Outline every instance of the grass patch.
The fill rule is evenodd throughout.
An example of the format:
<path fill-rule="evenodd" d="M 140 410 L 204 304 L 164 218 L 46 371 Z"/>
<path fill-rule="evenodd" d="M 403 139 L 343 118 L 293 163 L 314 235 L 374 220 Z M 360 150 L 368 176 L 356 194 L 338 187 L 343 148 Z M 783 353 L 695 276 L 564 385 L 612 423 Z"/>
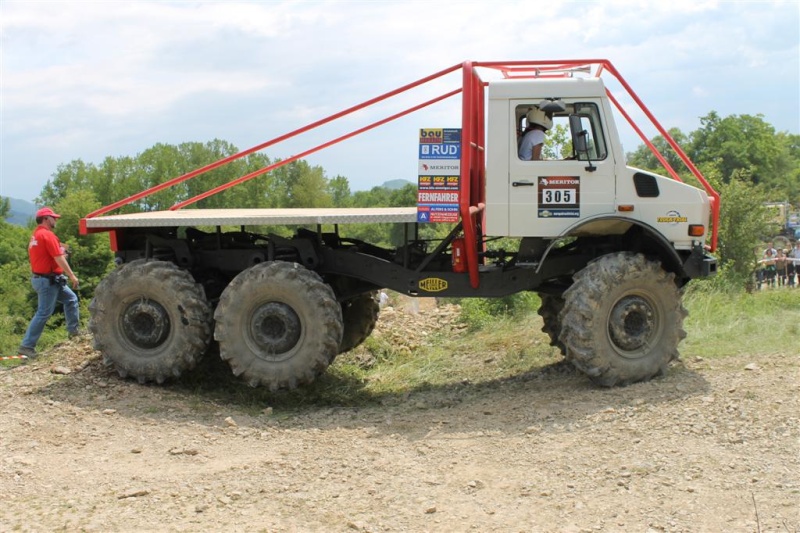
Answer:
<path fill-rule="evenodd" d="M 360 377 L 365 383 L 365 389 L 376 394 L 398 394 L 411 389 L 422 389 L 434 387 L 444 387 L 465 382 L 478 383 L 501 379 L 526 372 L 552 361 L 553 351 L 540 331 L 539 318 L 533 314 L 516 318 L 510 317 L 496 318 L 489 328 L 459 333 L 456 337 L 445 333 L 435 335 L 429 344 L 420 348 L 414 353 L 402 353 L 397 357 L 381 357 L 366 368 L 359 361 L 359 350 L 345 356 L 333 366 L 347 369 Z M 375 343 L 365 343 L 365 350 L 373 349 Z"/>
<path fill-rule="evenodd" d="M 739 292 L 733 293 L 721 291 L 689 291 L 683 301 L 689 313 L 684 325 L 688 335 L 680 347 L 683 356 L 720 357 L 750 353 L 780 353 L 800 355 L 797 338 L 800 333 L 800 289 L 782 289 L 778 290 L 764 290 L 750 294 Z"/>
<path fill-rule="evenodd" d="M 378 335 L 368 338 L 364 344 L 351 352 L 338 356 L 327 372 L 310 385 L 291 391 L 271 392 L 263 388 L 251 388 L 233 376 L 227 365 L 212 353 L 171 387 L 178 391 L 183 390 L 195 397 L 194 407 L 202 410 L 210 405 L 236 405 L 247 413 L 258 414 L 266 407 L 273 407 L 278 417 L 312 408 L 327 407 L 363 407 L 399 403 L 408 398 L 409 394 L 427 391 L 440 391 L 446 396 L 460 393 L 466 383 L 478 385 L 521 375 L 559 360 L 560 356 L 540 331 L 540 318 L 535 313 L 516 318 L 508 317 L 495 319 L 490 328 L 469 332 L 460 332 L 455 336 L 444 333 L 434 334 L 424 346 L 417 347 L 413 352 L 407 348 L 394 346 Z"/>

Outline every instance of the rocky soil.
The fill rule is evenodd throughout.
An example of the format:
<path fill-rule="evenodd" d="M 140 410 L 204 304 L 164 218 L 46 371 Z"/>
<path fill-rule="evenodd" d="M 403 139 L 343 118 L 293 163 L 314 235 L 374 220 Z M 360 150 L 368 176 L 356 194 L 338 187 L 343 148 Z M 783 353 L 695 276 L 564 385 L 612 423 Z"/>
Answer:
<path fill-rule="evenodd" d="M 677 363 L 667 377 L 611 391 L 594 388 L 580 375 L 557 363 L 490 385 L 457 382 L 448 387 L 411 393 L 400 400 L 361 409 L 312 406 L 298 411 L 262 410 L 177 386 L 140 386 L 106 370 L 87 341 L 58 346 L 35 363 L 0 372 L 0 531 L 429 531 L 572 532 L 625 531 L 800 532 L 800 379 L 797 353 L 773 351 L 711 360 L 696 357 Z M 395 309 L 384 313 L 375 335 L 393 335 L 400 326 L 407 332 L 394 340 L 410 349 L 430 332 L 429 312 L 452 316 L 451 311 Z"/>

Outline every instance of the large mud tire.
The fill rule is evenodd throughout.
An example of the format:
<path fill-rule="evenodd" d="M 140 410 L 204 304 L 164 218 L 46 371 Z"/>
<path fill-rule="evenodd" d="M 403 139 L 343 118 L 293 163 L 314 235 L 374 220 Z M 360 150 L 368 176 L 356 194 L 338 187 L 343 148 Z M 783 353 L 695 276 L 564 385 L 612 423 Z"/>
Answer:
<path fill-rule="evenodd" d="M 541 331 L 547 334 L 550 339 L 550 345 L 558 348 L 563 355 L 567 355 L 565 344 L 560 340 L 561 329 L 560 314 L 564 306 L 564 300 L 562 296 L 557 296 L 546 294 L 540 294 L 541 305 L 538 310 L 538 314 L 542 317 L 543 325 Z"/>
<path fill-rule="evenodd" d="M 338 353 L 345 353 L 362 344 L 372 333 L 379 317 L 380 307 L 378 300 L 378 293 L 373 291 L 359 295 L 352 299 L 346 301 L 341 304 L 344 330 Z"/>
<path fill-rule="evenodd" d="M 596 384 L 608 387 L 647 380 L 665 372 L 670 362 L 678 357 L 678 344 L 687 335 L 681 326 L 687 313 L 681 302 L 681 292 L 674 282 L 674 274 L 666 272 L 659 263 L 647 260 L 643 255 L 625 252 L 604 256 L 588 265 L 574 276 L 574 283 L 564 294 L 565 301 L 561 316 L 562 328 L 560 338 L 567 347 L 567 358 Z"/>
<path fill-rule="evenodd" d="M 201 285 L 197 284 L 190 274 L 170 262 L 141 259 L 124 265 L 113 271 L 99 283 L 89 307 L 90 314 L 89 329 L 94 334 L 94 347 L 102 353 L 105 364 L 114 367 L 121 377 L 133 377 L 141 383 L 154 381 L 160 384 L 169 378 L 176 378 L 193 367 L 206 350 L 211 340 L 211 309 Z"/>
<path fill-rule="evenodd" d="M 264 386 L 271 390 L 292 389 L 311 382 L 324 372 L 338 353 L 343 331 L 341 308 L 331 288 L 315 273 L 295 263 L 277 261 L 258 264 L 238 274 L 223 292 L 214 315 L 216 322 L 214 337 L 219 343 L 220 355 L 230 366 L 234 374 L 253 387 Z"/>

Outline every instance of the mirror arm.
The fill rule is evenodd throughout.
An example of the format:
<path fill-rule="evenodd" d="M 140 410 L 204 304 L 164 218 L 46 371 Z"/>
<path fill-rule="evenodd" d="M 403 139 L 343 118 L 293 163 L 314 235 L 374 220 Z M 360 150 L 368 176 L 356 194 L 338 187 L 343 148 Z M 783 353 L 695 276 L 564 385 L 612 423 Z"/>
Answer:
<path fill-rule="evenodd" d="M 585 149 L 584 150 L 588 162 L 588 166 L 584 167 L 587 172 L 594 172 L 597 168 L 592 164 L 589 152 L 588 143 L 585 139 L 588 135 L 588 131 L 584 130 L 577 134 L 585 138 L 583 143 L 582 143 Z"/>

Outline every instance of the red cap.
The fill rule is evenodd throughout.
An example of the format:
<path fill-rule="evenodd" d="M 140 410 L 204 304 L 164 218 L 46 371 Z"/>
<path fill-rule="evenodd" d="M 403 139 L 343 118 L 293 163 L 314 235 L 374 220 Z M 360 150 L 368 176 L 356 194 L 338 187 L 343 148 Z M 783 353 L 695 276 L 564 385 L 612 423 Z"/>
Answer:
<path fill-rule="evenodd" d="M 47 207 L 43 207 L 37 211 L 35 217 L 38 218 L 43 217 L 47 217 L 60 218 L 60 215 L 56 214 L 51 208 Z"/>

